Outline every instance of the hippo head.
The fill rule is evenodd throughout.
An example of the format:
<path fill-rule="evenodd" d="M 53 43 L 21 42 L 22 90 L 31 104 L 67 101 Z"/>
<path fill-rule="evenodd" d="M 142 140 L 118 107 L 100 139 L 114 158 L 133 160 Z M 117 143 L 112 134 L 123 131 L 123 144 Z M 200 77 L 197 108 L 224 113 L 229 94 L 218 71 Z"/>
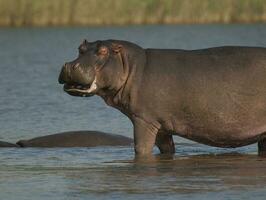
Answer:
<path fill-rule="evenodd" d="M 74 60 L 70 62 L 65 63 L 62 69 L 58 79 L 60 84 L 64 84 L 64 91 L 71 95 L 76 96 L 90 96 L 101 93 L 106 92 L 114 92 L 120 89 L 127 78 L 128 72 L 127 58 L 125 55 L 125 51 L 122 45 L 113 41 L 109 40 L 105 41 L 98 41 L 90 43 L 85 39 L 79 47 L 79 52 L 78 57 Z"/>

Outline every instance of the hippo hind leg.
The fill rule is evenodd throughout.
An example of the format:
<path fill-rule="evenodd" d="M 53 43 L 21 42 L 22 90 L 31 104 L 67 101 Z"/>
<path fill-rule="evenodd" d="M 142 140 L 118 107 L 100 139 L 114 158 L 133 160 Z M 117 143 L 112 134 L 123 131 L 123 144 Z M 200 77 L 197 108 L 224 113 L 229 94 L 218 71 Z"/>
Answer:
<path fill-rule="evenodd" d="M 175 152 L 175 146 L 172 135 L 161 131 L 159 131 L 156 137 L 156 143 L 155 143 L 156 145 L 159 149 L 162 154 L 174 154 Z"/>
<path fill-rule="evenodd" d="M 266 156 L 266 138 L 264 137 L 258 141 L 258 155 L 261 156 Z"/>

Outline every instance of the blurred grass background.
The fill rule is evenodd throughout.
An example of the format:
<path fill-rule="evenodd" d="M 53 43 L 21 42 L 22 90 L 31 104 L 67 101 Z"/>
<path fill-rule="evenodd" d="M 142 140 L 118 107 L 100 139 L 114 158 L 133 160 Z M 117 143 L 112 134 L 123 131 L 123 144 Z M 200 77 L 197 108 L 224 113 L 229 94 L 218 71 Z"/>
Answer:
<path fill-rule="evenodd" d="M 0 0 L 0 26 L 77 26 L 100 25 L 116 25 L 139 24 L 170 24 L 193 23 L 243 23 L 266 22 L 266 0 Z"/>

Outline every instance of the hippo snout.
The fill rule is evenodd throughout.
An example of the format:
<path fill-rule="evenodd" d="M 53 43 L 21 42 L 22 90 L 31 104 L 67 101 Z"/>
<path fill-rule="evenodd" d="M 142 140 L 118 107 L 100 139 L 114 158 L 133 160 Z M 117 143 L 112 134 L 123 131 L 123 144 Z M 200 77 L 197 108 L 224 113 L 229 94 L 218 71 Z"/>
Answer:
<path fill-rule="evenodd" d="M 69 68 L 69 64 L 65 63 L 62 68 L 59 76 L 58 81 L 60 84 L 63 84 L 67 82 L 68 80 L 66 79 L 69 79 L 69 70 L 70 72 Z"/>

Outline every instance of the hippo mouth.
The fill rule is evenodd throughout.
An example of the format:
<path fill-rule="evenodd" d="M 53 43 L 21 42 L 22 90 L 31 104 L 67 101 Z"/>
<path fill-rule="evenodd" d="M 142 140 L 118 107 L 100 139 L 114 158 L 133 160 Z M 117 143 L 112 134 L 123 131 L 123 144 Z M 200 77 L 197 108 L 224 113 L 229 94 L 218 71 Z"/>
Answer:
<path fill-rule="evenodd" d="M 88 97 L 94 95 L 94 93 L 90 90 L 92 89 L 91 86 L 93 85 L 89 85 L 73 84 L 66 84 L 68 83 L 64 84 L 64 91 L 73 96 L 77 96 Z"/>

